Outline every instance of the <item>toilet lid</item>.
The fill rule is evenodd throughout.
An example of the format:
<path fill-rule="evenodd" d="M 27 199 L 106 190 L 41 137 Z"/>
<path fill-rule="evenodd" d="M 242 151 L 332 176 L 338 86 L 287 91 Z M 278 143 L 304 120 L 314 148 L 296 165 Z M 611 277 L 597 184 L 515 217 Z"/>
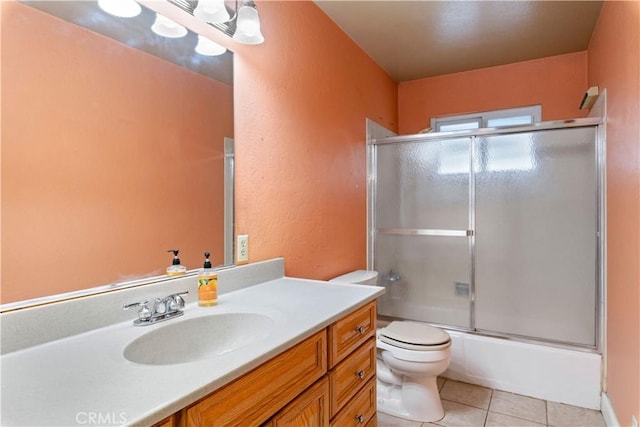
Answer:
<path fill-rule="evenodd" d="M 439 346 L 443 344 L 447 344 L 450 340 L 450 336 L 443 330 L 420 322 L 406 321 L 393 321 L 385 328 L 380 331 L 380 338 L 389 344 L 403 346 L 402 344 L 409 344 L 412 348 L 424 346 Z M 429 348 L 425 348 L 427 351 Z"/>

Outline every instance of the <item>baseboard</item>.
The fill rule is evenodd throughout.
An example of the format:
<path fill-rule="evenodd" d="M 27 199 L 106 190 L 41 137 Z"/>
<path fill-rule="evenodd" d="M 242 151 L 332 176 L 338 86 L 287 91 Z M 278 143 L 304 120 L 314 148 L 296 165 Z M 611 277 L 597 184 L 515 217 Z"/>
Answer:
<path fill-rule="evenodd" d="M 620 424 L 617 418 L 615 411 L 607 394 L 604 391 L 601 395 L 601 411 L 605 421 L 607 427 L 620 427 Z"/>

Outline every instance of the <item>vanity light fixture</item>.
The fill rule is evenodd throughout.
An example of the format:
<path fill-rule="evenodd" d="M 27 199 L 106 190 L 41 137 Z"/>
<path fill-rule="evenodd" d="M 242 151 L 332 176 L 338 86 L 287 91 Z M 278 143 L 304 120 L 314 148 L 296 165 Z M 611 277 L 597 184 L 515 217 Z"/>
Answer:
<path fill-rule="evenodd" d="M 170 3 L 199 19 L 211 25 L 236 41 L 245 44 L 259 44 L 263 42 L 264 38 L 261 32 L 260 26 L 260 22 L 257 8 L 253 0 L 199 0 L 196 2 L 192 0 L 166 0 Z"/>
<path fill-rule="evenodd" d="M 199 0 L 197 5 L 193 13 L 194 16 L 208 23 L 215 24 L 223 23 L 231 20 L 230 15 L 226 8 L 223 0 Z"/>
<path fill-rule="evenodd" d="M 248 44 L 260 44 L 265 40 L 261 32 L 258 12 L 253 1 L 245 1 L 238 11 L 237 15 L 236 30 L 233 36 L 233 39 L 241 43 Z"/>
<path fill-rule="evenodd" d="M 156 18 L 154 23 L 151 28 L 153 32 L 159 35 L 170 38 L 177 38 L 184 37 L 188 33 L 187 29 L 183 26 L 160 14 L 156 13 Z"/>
<path fill-rule="evenodd" d="M 198 42 L 195 48 L 195 51 L 200 54 L 206 56 L 217 56 L 226 53 L 226 48 L 216 43 L 201 35 L 198 35 Z"/>
<path fill-rule="evenodd" d="M 134 17 L 140 14 L 142 10 L 140 5 L 134 0 L 98 0 L 98 4 L 101 9 L 106 12 L 117 17 L 128 18 Z"/>

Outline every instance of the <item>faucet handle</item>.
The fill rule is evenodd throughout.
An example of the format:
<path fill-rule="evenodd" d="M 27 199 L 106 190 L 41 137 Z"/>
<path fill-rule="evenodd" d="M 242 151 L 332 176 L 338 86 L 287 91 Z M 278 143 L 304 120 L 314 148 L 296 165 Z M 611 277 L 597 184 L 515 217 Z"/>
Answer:
<path fill-rule="evenodd" d="M 184 308 L 185 304 L 185 302 L 181 295 L 185 295 L 189 293 L 188 291 L 184 291 L 182 292 L 181 292 L 170 295 L 171 301 L 170 299 L 169 306 L 170 310 L 180 310 Z"/>
<path fill-rule="evenodd" d="M 147 305 L 149 304 L 149 300 L 144 300 L 146 301 L 132 303 L 123 305 L 123 310 L 126 310 L 135 307 L 140 307 L 140 310 L 138 312 L 138 318 L 142 320 L 149 319 L 151 316 L 151 312 Z"/>

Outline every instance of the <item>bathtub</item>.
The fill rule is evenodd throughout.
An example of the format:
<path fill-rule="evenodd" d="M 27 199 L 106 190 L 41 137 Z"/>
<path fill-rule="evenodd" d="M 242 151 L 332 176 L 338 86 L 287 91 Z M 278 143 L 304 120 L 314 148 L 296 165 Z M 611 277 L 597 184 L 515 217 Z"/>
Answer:
<path fill-rule="evenodd" d="M 602 355 L 594 353 L 484 336 L 451 330 L 447 330 L 452 339 L 450 366 L 442 376 L 451 379 L 484 386 L 500 390 L 591 409 L 600 410 L 601 404 L 601 377 Z M 389 322 L 381 319 L 377 322 L 379 327 L 383 327 Z"/>
<path fill-rule="evenodd" d="M 601 394 L 601 370 L 602 358 L 600 354 L 495 338 L 455 331 L 447 331 L 452 339 L 452 356 L 450 366 L 443 376 L 448 378 L 533 397 L 596 410 L 600 410 Z"/>

